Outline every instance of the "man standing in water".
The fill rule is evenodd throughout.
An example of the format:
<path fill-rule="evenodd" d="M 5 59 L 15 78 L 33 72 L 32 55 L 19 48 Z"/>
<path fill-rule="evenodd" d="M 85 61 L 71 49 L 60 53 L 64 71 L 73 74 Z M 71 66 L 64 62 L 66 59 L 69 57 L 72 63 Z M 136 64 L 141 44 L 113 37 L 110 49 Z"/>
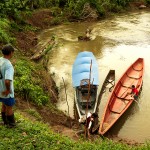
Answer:
<path fill-rule="evenodd" d="M 14 52 L 14 48 L 10 45 L 5 45 L 2 49 L 2 51 L 3 57 L 0 57 L 0 102 L 2 102 L 2 106 L 1 111 L 2 119 L 4 123 L 4 125 L 8 125 L 10 127 L 14 127 L 15 125 L 15 120 L 13 110 L 13 105 L 15 104 L 14 93 L 13 79 L 14 73 L 14 69 L 10 61 L 10 60 L 12 57 Z"/>

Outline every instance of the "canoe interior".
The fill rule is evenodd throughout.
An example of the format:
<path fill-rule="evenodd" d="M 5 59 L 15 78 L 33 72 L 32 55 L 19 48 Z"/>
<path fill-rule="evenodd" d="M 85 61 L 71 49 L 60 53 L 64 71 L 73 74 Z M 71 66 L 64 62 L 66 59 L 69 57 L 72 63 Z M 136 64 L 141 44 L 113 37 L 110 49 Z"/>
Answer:
<path fill-rule="evenodd" d="M 111 92 L 115 85 L 115 70 L 109 70 L 109 71 L 102 85 L 98 98 L 98 105 L 99 106 L 104 93 L 106 92 L 106 90 L 107 88 L 109 92 Z M 98 113 L 98 108 L 97 106 L 97 111 Z"/>
<path fill-rule="evenodd" d="M 114 89 L 113 90 L 111 95 L 106 106 L 103 117 L 102 118 L 100 126 L 100 131 L 99 129 L 100 134 L 102 134 L 106 133 L 119 118 L 127 109 L 131 104 L 133 101 L 133 97 L 130 96 L 132 95 L 125 96 L 128 94 L 126 93 L 131 93 L 131 86 L 134 85 L 135 85 L 140 92 L 140 89 L 142 85 L 143 75 L 143 71 L 144 63 L 142 58 L 139 58 L 135 63 L 130 66 L 117 83 Z"/>
<path fill-rule="evenodd" d="M 109 71 L 103 83 L 101 90 L 102 93 L 104 93 L 106 89 L 106 87 L 108 87 L 110 92 L 111 92 L 115 84 L 115 70 L 109 70 Z"/>

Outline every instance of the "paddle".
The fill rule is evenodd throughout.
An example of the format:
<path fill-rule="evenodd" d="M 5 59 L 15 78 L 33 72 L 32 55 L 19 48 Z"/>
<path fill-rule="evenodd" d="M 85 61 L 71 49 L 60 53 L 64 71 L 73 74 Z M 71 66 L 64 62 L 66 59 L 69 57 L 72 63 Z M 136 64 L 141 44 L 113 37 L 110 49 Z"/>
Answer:
<path fill-rule="evenodd" d="M 87 118 L 88 108 L 88 104 L 90 103 L 88 103 L 90 99 L 90 95 L 91 83 L 91 75 L 92 65 L 92 61 L 91 59 L 90 67 L 89 80 L 88 91 L 88 95 L 86 109 L 85 108 L 86 119 L 85 132 L 85 136 L 87 139 L 89 135 L 89 131 L 87 125 L 88 121 Z"/>
<path fill-rule="evenodd" d="M 139 103 L 137 100 L 134 99 L 130 99 L 136 102 L 140 110 Z"/>
<path fill-rule="evenodd" d="M 133 99 L 133 101 L 135 101 L 139 106 L 139 102 L 137 100 Z"/>
<path fill-rule="evenodd" d="M 140 109 L 139 102 L 137 100 L 133 99 L 132 100 L 136 102 L 139 108 L 140 111 Z"/>

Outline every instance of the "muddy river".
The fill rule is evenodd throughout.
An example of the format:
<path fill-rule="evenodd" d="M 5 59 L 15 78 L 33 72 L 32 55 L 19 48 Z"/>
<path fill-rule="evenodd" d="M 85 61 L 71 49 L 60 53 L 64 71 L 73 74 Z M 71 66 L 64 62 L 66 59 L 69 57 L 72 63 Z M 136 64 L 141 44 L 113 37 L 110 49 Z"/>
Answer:
<path fill-rule="evenodd" d="M 110 131 L 113 134 L 118 135 L 118 137 L 131 140 L 134 140 L 138 142 L 144 142 L 150 139 L 150 92 L 149 94 L 150 86 L 150 22 L 150 12 L 141 11 L 139 12 L 133 13 L 117 16 L 112 19 L 103 20 L 95 23 L 88 22 L 86 23 L 71 23 L 64 25 L 59 26 L 46 30 L 39 35 L 40 43 L 45 43 L 53 34 L 57 39 L 59 45 L 51 50 L 50 57 L 48 66 L 49 70 L 49 73 L 53 75 L 54 80 L 55 80 L 60 92 L 59 101 L 57 105 L 59 109 L 63 110 L 64 112 L 68 113 L 68 106 L 66 100 L 67 99 L 69 106 L 69 115 L 73 118 L 74 107 L 74 90 L 72 86 L 72 66 L 76 57 L 79 52 L 86 51 L 91 51 L 95 56 L 97 60 L 99 67 L 99 90 L 107 74 L 110 69 L 115 69 L 116 77 L 116 81 L 117 81 L 130 64 L 134 62 L 137 58 L 142 57 L 145 61 L 145 68 L 143 85 L 142 90 L 139 101 L 139 106 L 135 102 L 129 109 Z M 92 41 L 78 41 L 77 36 L 84 35 L 87 28 L 93 29 L 91 35 Z M 101 118 L 107 100 L 108 95 L 105 95 L 100 104 L 99 109 L 99 118 Z M 67 97 L 66 98 L 64 87 L 63 80 L 64 79 L 66 86 Z"/>

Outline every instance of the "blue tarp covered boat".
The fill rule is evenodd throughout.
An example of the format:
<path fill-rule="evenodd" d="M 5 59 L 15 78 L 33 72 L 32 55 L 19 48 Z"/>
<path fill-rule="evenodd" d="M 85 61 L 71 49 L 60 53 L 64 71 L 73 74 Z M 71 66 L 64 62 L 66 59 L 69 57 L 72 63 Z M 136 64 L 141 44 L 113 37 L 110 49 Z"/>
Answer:
<path fill-rule="evenodd" d="M 92 52 L 90 52 L 84 51 L 86 52 L 81 52 L 78 54 L 76 59 L 73 65 L 72 75 L 73 87 L 81 86 L 80 85 L 81 80 L 85 79 L 89 79 L 90 73 L 90 69 L 91 61 L 92 59 L 91 75 L 91 82 L 93 82 L 93 85 L 99 85 L 98 74 L 98 65 L 96 61 L 95 57 Z"/>
<path fill-rule="evenodd" d="M 76 109 L 78 113 L 78 117 L 80 118 L 85 117 L 85 115 L 89 112 L 93 113 L 96 111 L 98 99 L 97 93 L 97 89 L 99 84 L 99 82 L 98 65 L 95 57 L 92 52 L 91 52 L 83 51 L 85 52 L 80 52 L 77 56 L 73 65 L 72 72 L 72 80 L 73 86 L 75 89 L 75 103 Z"/>

